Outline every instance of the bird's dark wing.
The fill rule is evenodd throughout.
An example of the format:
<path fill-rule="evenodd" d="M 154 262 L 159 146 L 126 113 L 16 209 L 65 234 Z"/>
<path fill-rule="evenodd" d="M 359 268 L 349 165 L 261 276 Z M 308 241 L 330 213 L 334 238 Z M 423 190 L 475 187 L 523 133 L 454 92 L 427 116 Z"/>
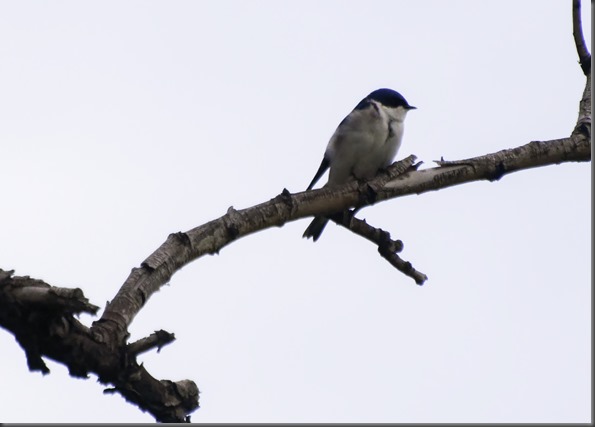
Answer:
<path fill-rule="evenodd" d="M 317 182 L 330 166 L 330 161 L 326 155 L 325 155 L 318 170 L 315 175 L 313 179 L 307 188 L 307 190 L 311 190 L 312 188 L 315 184 Z"/>

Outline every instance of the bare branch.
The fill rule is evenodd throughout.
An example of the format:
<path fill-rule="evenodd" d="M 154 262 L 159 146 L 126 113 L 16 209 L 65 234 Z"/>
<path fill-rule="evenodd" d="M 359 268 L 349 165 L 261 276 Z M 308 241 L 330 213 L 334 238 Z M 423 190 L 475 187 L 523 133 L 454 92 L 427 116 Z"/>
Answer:
<path fill-rule="evenodd" d="M 164 243 L 138 267 L 134 269 L 112 302 L 107 306 L 101 319 L 93 324 L 92 331 L 100 342 L 115 333 L 123 340 L 129 324 L 150 296 L 169 280 L 174 273 L 188 263 L 204 255 L 216 253 L 235 240 L 261 230 L 314 215 L 330 215 L 357 206 L 363 206 L 358 182 L 351 182 L 344 185 L 331 188 L 325 188 L 292 194 L 286 190 L 270 201 L 242 210 L 229 209 L 226 215 L 184 233 L 172 233 Z M 424 170 L 407 172 L 390 181 L 383 187 L 378 189 L 373 203 L 410 194 L 417 194 L 479 180 L 496 180 L 508 173 L 546 165 L 572 161 L 590 161 L 591 153 L 590 141 L 582 135 L 574 135 L 570 138 L 543 142 L 533 142 L 517 148 L 463 161 L 474 166 L 446 165 Z M 414 161 L 414 156 L 399 162 L 408 169 Z M 374 186 L 374 179 L 369 185 Z"/>
<path fill-rule="evenodd" d="M 350 211 L 346 213 L 340 213 L 329 216 L 328 218 L 337 224 L 342 226 L 348 229 L 354 233 L 378 245 L 383 247 L 390 252 L 397 253 L 402 251 L 404 246 L 402 240 L 392 240 L 389 232 L 369 225 L 365 220 L 361 220 L 353 216 L 353 212 Z"/>
<path fill-rule="evenodd" d="M 377 196 L 377 192 L 385 186 L 387 182 L 394 180 L 408 171 L 414 171 L 423 163 L 421 162 L 414 164 L 415 156 L 410 156 L 402 161 L 393 163 L 384 171 L 380 172 L 376 178 L 368 182 L 361 183 L 358 190 L 360 194 L 359 198 L 362 202 L 357 208 L 352 211 L 346 211 L 331 215 L 328 218 L 334 222 L 348 229 L 354 233 L 376 244 L 379 252 L 390 264 L 406 275 L 413 278 L 418 285 L 422 285 L 427 279 L 426 275 L 415 270 L 410 263 L 402 260 L 396 253 L 401 252 L 403 248 L 403 242 L 400 240 L 392 240 L 389 232 L 369 225 L 365 220 L 361 220 L 354 217 L 355 213 L 359 207 L 375 203 Z"/>
<path fill-rule="evenodd" d="M 573 0 L 572 9 L 573 35 L 581 67 L 585 75 L 589 75 L 591 68 L 591 56 L 586 46 L 582 28 L 581 15 L 581 0 Z"/>
<path fill-rule="evenodd" d="M 158 330 L 149 336 L 128 345 L 128 351 L 131 355 L 135 355 L 135 356 L 148 351 L 154 348 L 159 352 L 162 347 L 174 341 L 175 339 L 175 335 L 171 333 L 167 332 L 163 330 Z"/>
<path fill-rule="evenodd" d="M 591 107 L 592 109 L 591 100 L 591 74 L 588 74 L 586 80 L 586 85 L 579 106 L 579 113 L 577 123 L 572 133 L 572 137 L 581 137 L 590 140 L 591 136 L 591 114 L 592 116 Z"/>
<path fill-rule="evenodd" d="M 411 263 L 403 260 L 396 254 L 384 249 L 383 247 L 379 247 L 378 250 L 381 255 L 392 265 L 400 271 L 406 275 L 414 279 L 417 284 L 421 286 L 428 278 L 426 275 L 418 271 L 413 267 Z"/>
<path fill-rule="evenodd" d="M 29 369 L 49 373 L 42 357 L 48 357 L 67 365 L 71 376 L 86 377 L 91 373 L 97 374 L 100 383 L 113 385 L 106 393 L 117 392 L 161 422 L 176 422 L 189 421 L 189 414 L 197 408 L 199 391 L 195 383 L 189 380 L 175 382 L 155 379 L 135 360 L 138 354 L 171 343 L 175 336 L 164 331 L 158 331 L 148 337 L 127 345 L 128 327 L 149 298 L 181 268 L 201 256 L 217 253 L 228 244 L 252 233 L 310 216 L 325 215 L 359 235 L 377 244 L 379 253 L 392 265 L 421 285 L 428 279 L 396 254 L 404 249 L 401 240 L 392 240 L 388 232 L 371 226 L 364 221 L 337 213 L 412 194 L 419 194 L 479 180 L 495 181 L 508 174 L 526 169 L 568 162 L 585 162 L 591 160 L 591 106 L 590 55 L 583 39 L 579 0 L 573 0 L 573 33 L 582 68 L 588 78 L 580 104 L 578 121 L 570 137 L 548 141 L 534 141 L 519 147 L 473 158 L 455 161 L 438 161 L 438 167 L 421 170 L 412 165 L 416 156 L 411 156 L 391 166 L 385 173 L 366 183 L 352 182 L 342 186 L 291 194 L 286 188 L 276 197 L 264 203 L 242 210 L 231 208 L 222 217 L 188 231 L 170 234 L 163 244 L 131 273 L 101 317 L 89 329 L 73 317 L 82 312 L 96 314 L 98 307 L 89 303 L 80 289 L 57 288 L 28 277 L 13 277 L 13 271 L 0 270 L 0 326 L 12 332 L 25 352 Z"/>
<path fill-rule="evenodd" d="M 427 279 L 426 275 L 414 269 L 410 262 L 402 260 L 397 254 L 403 250 L 403 242 L 400 240 L 393 240 L 389 232 L 372 226 L 365 221 L 354 217 L 352 211 L 348 211 L 329 216 L 328 218 L 337 224 L 342 226 L 348 229 L 354 233 L 374 243 L 378 246 L 378 251 L 382 257 L 386 259 L 391 265 L 404 274 L 414 279 L 418 285 L 423 285 Z"/>
<path fill-rule="evenodd" d="M 111 341 L 100 343 L 94 340 L 89 329 L 74 318 L 74 312 L 96 312 L 97 307 L 88 303 L 81 290 L 52 287 L 45 282 L 27 277 L 13 277 L 13 271 L 0 270 L 0 326 L 11 331 L 25 352 L 29 369 L 47 374 L 49 370 L 42 358 L 44 356 L 60 362 L 68 367 L 71 376 L 87 378 L 90 373 L 96 374 L 101 383 L 115 385 L 112 389 L 143 410 L 148 411 L 160 422 L 179 422 L 188 420 L 188 414 L 198 407 L 198 389 L 192 381 L 184 380 L 177 382 L 156 380 L 135 359 L 136 354 L 155 346 L 165 345 L 174 335 L 161 331 L 128 347 Z"/>
<path fill-rule="evenodd" d="M 32 307 L 40 307 L 54 309 L 61 309 L 66 313 L 80 313 L 84 312 L 92 314 L 96 314 L 99 309 L 99 307 L 89 303 L 80 288 L 68 288 L 52 287 L 36 280 L 37 284 L 31 284 L 32 280 L 28 281 L 29 285 L 13 289 L 13 295 L 19 300 L 21 304 Z M 46 286 L 42 286 L 38 283 L 42 283 Z"/>

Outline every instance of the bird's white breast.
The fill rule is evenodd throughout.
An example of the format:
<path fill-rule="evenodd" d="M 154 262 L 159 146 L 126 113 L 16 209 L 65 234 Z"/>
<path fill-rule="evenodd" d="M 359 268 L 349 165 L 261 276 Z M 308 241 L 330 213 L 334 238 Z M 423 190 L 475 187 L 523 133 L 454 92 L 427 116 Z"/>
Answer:
<path fill-rule="evenodd" d="M 331 139 L 327 151 L 330 161 L 329 184 L 333 185 L 345 183 L 352 177 L 360 179 L 371 179 L 377 174 L 378 170 L 391 164 L 399 149 L 403 133 L 403 122 L 407 111 L 401 107 L 395 108 L 387 108 L 372 100 L 375 105 L 371 105 L 367 108 L 360 110 L 354 110 L 341 124 Z"/>

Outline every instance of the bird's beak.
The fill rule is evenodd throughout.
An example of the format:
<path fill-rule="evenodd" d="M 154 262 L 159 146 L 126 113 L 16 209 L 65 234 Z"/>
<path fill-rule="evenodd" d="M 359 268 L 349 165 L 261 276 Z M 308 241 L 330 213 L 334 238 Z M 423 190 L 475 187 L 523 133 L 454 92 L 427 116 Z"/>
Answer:
<path fill-rule="evenodd" d="M 407 109 L 410 110 L 417 109 L 417 107 L 413 106 L 408 106 Z"/>

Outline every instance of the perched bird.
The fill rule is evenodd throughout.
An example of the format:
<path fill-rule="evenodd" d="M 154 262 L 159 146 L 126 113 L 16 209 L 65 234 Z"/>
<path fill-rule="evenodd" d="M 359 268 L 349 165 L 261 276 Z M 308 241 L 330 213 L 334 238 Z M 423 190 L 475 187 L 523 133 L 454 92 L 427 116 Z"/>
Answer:
<path fill-rule="evenodd" d="M 326 186 L 334 186 L 346 183 L 354 178 L 361 180 L 368 180 L 374 177 L 380 169 L 385 168 L 391 164 L 401 144 L 404 127 L 404 120 L 408 111 L 417 108 L 408 104 L 402 95 L 392 89 L 382 88 L 372 92 L 363 99 L 357 105 L 341 122 L 332 136 L 328 144 L 321 164 L 307 190 L 310 190 L 330 166 L 329 178 Z M 315 242 L 320 236 L 328 221 L 327 217 L 315 217 L 303 234 L 307 238 L 312 237 Z"/>

